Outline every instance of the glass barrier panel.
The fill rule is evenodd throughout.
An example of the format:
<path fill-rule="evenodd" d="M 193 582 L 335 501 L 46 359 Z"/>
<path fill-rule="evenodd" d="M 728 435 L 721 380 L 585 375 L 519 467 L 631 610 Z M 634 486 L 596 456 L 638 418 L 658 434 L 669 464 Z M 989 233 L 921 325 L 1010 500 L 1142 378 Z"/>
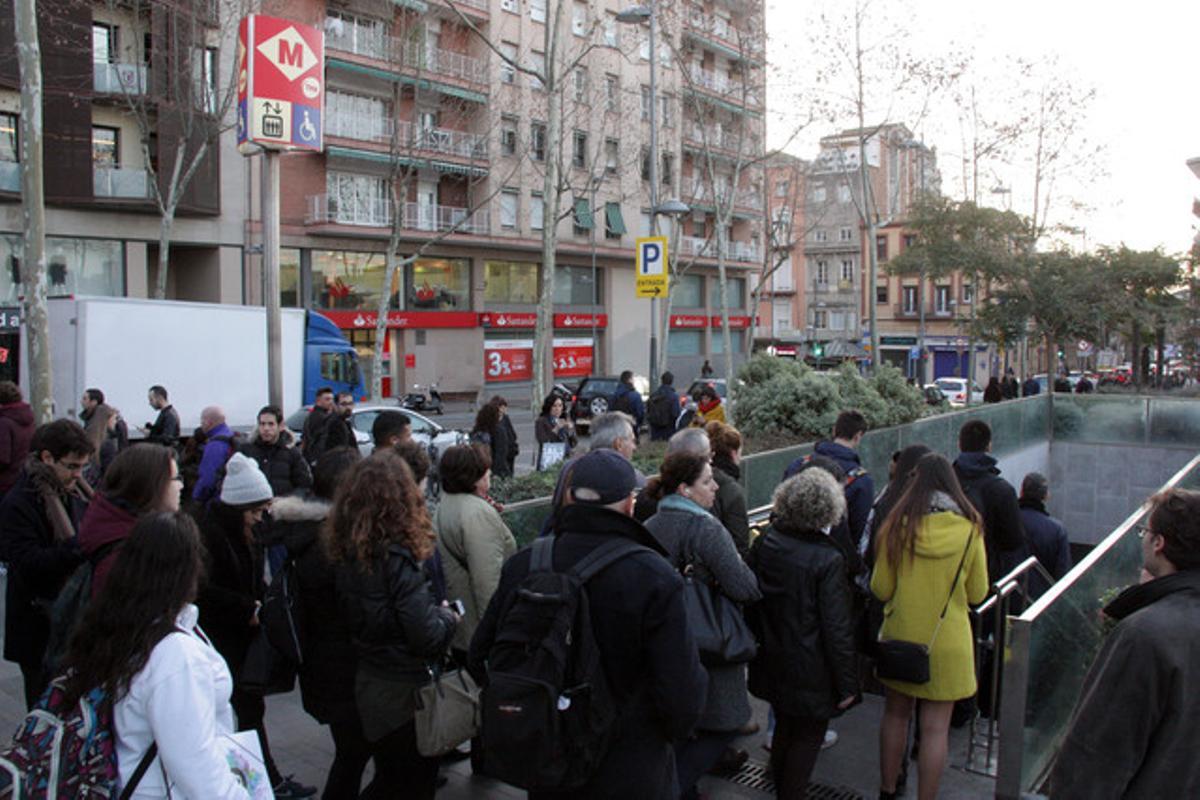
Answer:
<path fill-rule="evenodd" d="M 1195 400 L 1151 398 L 1149 402 L 1149 443 L 1154 444 L 1180 446 L 1200 442 L 1200 404 Z"/>
<path fill-rule="evenodd" d="M 1054 419 L 1053 438 L 1057 440 L 1096 443 L 1114 443 L 1145 444 L 1147 433 L 1147 412 L 1148 402 L 1146 398 L 1122 396 L 1090 396 L 1068 395 L 1064 393 L 1053 395 L 1053 409 Z"/>

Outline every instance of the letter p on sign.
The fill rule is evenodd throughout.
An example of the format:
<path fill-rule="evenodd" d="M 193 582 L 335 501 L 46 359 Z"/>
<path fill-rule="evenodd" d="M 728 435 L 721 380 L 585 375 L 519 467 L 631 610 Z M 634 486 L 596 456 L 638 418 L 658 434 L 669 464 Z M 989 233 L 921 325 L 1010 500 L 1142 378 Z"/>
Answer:
<path fill-rule="evenodd" d="M 636 240 L 636 296 L 653 298 L 666 297 L 668 290 L 667 257 L 667 237 L 641 237 Z"/>

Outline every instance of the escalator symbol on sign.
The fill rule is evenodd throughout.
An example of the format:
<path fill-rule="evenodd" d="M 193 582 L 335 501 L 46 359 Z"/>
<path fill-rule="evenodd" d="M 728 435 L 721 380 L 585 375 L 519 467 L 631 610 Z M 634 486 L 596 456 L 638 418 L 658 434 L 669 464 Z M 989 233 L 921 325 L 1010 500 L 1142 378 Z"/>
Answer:
<path fill-rule="evenodd" d="M 273 138 L 282 138 L 284 134 L 284 121 L 281 116 L 273 115 L 264 115 L 262 118 L 262 131 L 265 136 Z"/>

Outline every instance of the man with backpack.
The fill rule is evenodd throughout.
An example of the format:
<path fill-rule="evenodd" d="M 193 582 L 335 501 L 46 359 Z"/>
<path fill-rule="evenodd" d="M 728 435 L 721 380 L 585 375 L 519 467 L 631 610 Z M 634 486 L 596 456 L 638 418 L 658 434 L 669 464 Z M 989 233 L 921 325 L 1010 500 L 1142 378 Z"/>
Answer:
<path fill-rule="evenodd" d="M 484 762 L 487 774 L 529 790 L 531 798 L 614 798 L 655 800 L 679 796 L 672 742 L 686 737 L 698 720 L 705 701 L 707 680 L 686 617 L 682 578 L 669 566 L 664 548 L 631 516 L 637 476 L 631 464 L 615 450 L 599 449 L 570 463 L 554 537 L 543 537 L 505 562 L 498 587 L 470 644 L 469 667 L 483 687 L 482 700 Z M 549 684 L 553 692 L 527 689 Z"/>
<path fill-rule="evenodd" d="M 990 455 L 992 436 L 991 428 L 981 420 L 970 420 L 959 429 L 959 452 L 953 466 L 963 490 L 983 519 L 985 544 L 987 553 L 989 582 L 994 582 L 1023 561 L 1029 554 L 1016 491 L 1000 474 L 996 459 Z"/>
<path fill-rule="evenodd" d="M 668 440 L 676 430 L 676 422 L 680 413 L 679 395 L 673 385 L 674 375 L 668 370 L 662 374 L 660 385 L 651 396 L 647 405 L 647 419 L 649 426 L 651 440 Z"/>
<path fill-rule="evenodd" d="M 192 492 L 192 498 L 202 507 L 218 493 L 225 465 L 236 450 L 238 444 L 234 432 L 227 426 L 223 410 L 217 406 L 208 406 L 201 412 L 201 427 L 206 437 L 206 441 L 200 463 L 197 480 Z"/>
<path fill-rule="evenodd" d="M 645 422 L 646 412 L 645 404 L 640 394 L 633 384 L 633 372 L 626 370 L 620 374 L 618 387 L 610 399 L 609 410 L 624 412 L 634 419 L 635 427 L 635 436 L 639 434 Z"/>
<path fill-rule="evenodd" d="M 844 488 L 850 537 L 852 542 L 861 542 L 875 496 L 873 479 L 862 465 L 857 450 L 868 427 L 867 421 L 861 412 L 849 408 L 838 415 L 832 433 L 832 440 L 818 442 L 814 448 L 814 455 L 824 456 L 834 461 L 845 473 Z M 786 468 L 783 479 L 787 479 L 798 473 L 811 456 L 805 456 L 794 461 Z"/>

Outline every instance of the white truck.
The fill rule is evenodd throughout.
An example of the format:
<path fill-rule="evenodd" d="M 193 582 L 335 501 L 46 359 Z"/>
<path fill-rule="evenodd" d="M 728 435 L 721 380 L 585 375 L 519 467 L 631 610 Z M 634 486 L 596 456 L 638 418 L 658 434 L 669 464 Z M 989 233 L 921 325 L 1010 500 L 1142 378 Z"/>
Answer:
<path fill-rule="evenodd" d="M 165 387 L 181 421 L 181 433 L 186 436 L 198 425 L 203 407 L 221 405 L 231 428 L 249 430 L 256 424 L 257 411 L 268 402 L 266 319 L 264 307 L 100 297 L 67 297 L 48 300 L 55 415 L 77 419 L 84 389 L 100 388 L 108 404 L 119 410 L 133 434 L 158 414 L 148 404 L 148 388 L 156 384 Z M 332 323 L 317 312 L 286 308 L 282 314 L 284 416 L 312 401 L 317 387 L 326 386 L 362 397 L 363 391 L 356 352 Z M 22 372 L 29 359 L 21 358 Z"/>

